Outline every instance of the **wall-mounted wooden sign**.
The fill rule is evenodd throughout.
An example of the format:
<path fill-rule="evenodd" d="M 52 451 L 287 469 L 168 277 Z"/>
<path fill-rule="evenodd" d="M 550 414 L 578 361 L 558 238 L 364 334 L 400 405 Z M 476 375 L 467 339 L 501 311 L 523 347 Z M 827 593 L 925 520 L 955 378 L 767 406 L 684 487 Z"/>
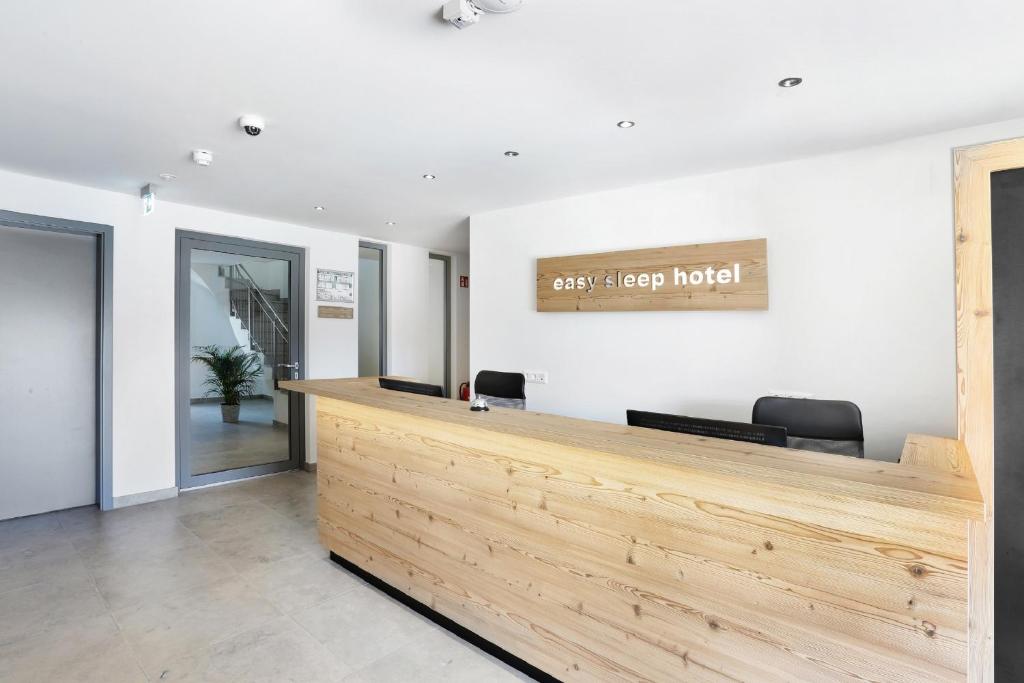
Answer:
<path fill-rule="evenodd" d="M 332 306 L 318 305 L 318 317 L 321 318 L 346 319 L 353 319 L 353 308 L 349 307 Z"/>
<path fill-rule="evenodd" d="M 537 310 L 543 312 L 578 311 L 761 310 L 768 309 L 767 262 L 767 239 L 751 240 L 645 249 L 537 259 Z"/>

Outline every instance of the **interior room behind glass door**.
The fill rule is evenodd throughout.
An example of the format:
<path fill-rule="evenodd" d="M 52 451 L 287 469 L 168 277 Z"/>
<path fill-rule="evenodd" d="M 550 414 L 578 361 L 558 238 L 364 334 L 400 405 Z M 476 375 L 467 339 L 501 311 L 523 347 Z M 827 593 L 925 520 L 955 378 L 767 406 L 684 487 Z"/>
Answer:
<path fill-rule="evenodd" d="M 384 252 L 382 247 L 361 245 L 359 249 L 359 269 L 357 282 L 358 312 L 358 371 L 360 377 L 372 377 L 386 374 L 383 349 L 384 331 Z"/>
<path fill-rule="evenodd" d="M 224 397 L 212 382 L 214 374 L 208 365 L 192 361 L 190 368 L 190 471 L 193 476 L 286 461 L 290 458 L 289 423 L 289 392 L 277 389 L 277 380 L 292 377 L 289 364 L 292 335 L 289 326 L 292 302 L 290 261 L 199 249 L 191 249 L 189 349 L 195 354 L 213 347 L 222 352 L 235 347 L 238 354 L 252 358 L 251 367 L 257 373 L 250 394 L 241 399 L 236 422 L 230 421 L 232 408 L 222 409 Z"/>

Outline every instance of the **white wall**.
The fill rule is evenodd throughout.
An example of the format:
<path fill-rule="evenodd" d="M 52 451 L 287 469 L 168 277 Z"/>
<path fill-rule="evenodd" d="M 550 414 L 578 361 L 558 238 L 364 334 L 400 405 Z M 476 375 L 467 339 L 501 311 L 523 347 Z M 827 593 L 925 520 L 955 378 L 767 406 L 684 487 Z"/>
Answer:
<path fill-rule="evenodd" d="M 452 352 L 454 356 L 452 389 L 454 398 L 461 382 L 469 382 L 470 372 L 470 328 L 469 324 L 470 314 L 470 288 L 459 288 L 459 277 L 463 275 L 470 276 L 470 261 L 468 253 L 456 253 L 453 257 L 452 289 L 454 301 L 453 308 L 453 347 Z"/>
<path fill-rule="evenodd" d="M 425 381 L 429 373 L 428 348 L 425 337 L 429 324 L 429 249 L 394 243 L 387 249 L 388 311 L 388 373 Z M 400 339 L 408 339 L 411 343 L 396 343 Z"/>
<path fill-rule="evenodd" d="M 0 208 L 33 214 L 114 225 L 113 326 L 113 493 L 115 497 L 169 488 L 175 486 L 174 361 L 174 268 L 175 232 L 177 228 L 297 246 L 307 249 L 306 373 L 307 377 L 351 377 L 357 374 L 357 321 L 316 318 L 315 273 L 317 267 L 357 271 L 358 236 L 160 201 L 152 215 L 143 217 L 139 198 L 0 170 Z M 419 364 L 422 299 L 426 294 L 427 250 L 395 244 L 391 251 L 400 262 L 410 261 L 401 269 L 410 279 L 397 281 L 393 287 L 391 345 L 397 371 L 419 374 L 426 364 Z M 307 400 L 307 458 L 314 462 L 316 453 L 312 399 Z"/>
<path fill-rule="evenodd" d="M 471 218 L 472 287 L 470 351 L 473 374 L 481 369 L 550 371 L 550 385 L 526 385 L 530 409 L 623 423 L 626 407 L 747 421 L 755 398 L 774 390 L 809 392 L 820 398 L 851 399 L 863 409 L 868 457 L 896 460 L 907 431 L 955 436 L 955 355 L 951 148 L 1024 134 L 1024 119 L 826 156 L 584 196 L 477 215 Z M 535 259 L 540 257 L 759 237 L 768 238 L 770 311 L 759 312 L 536 313 L 535 308 Z"/>

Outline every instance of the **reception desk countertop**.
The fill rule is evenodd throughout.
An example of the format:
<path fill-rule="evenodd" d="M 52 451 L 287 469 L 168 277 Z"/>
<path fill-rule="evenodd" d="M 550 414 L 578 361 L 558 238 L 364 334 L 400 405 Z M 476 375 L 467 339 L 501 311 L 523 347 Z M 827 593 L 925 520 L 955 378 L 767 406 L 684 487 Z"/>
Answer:
<path fill-rule="evenodd" d="M 317 395 L 319 522 L 322 542 L 333 552 L 526 661 L 562 680 L 964 680 L 967 663 L 967 522 L 983 517 L 983 503 L 970 467 L 956 466 L 956 441 L 912 436 L 901 464 L 791 450 L 499 408 L 475 414 L 464 402 L 380 390 L 372 379 L 284 381 L 282 387 Z"/>

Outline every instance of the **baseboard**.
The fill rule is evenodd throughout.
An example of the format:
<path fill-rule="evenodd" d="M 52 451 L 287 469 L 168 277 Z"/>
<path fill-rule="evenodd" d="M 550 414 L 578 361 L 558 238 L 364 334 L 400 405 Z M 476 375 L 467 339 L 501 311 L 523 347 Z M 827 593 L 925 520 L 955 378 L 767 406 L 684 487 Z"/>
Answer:
<path fill-rule="evenodd" d="M 561 683 L 560 680 L 550 675 L 451 619 L 443 615 L 395 587 L 330 550 L 330 559 L 344 569 L 385 594 L 433 622 L 449 632 L 520 672 L 541 683 Z"/>
<path fill-rule="evenodd" d="M 190 398 L 190 404 L 194 405 L 198 404 L 221 403 L 223 402 L 223 397 L 215 396 L 206 397 Z M 261 394 L 248 397 L 250 399 L 273 400 L 272 395 Z"/>
<path fill-rule="evenodd" d="M 317 462 L 305 462 L 302 467 L 305 471 L 313 473 L 317 471 Z"/>
<path fill-rule="evenodd" d="M 112 508 L 115 509 L 148 503 L 173 498 L 178 496 L 178 487 L 171 487 L 169 488 L 114 497 L 112 501 Z"/>

